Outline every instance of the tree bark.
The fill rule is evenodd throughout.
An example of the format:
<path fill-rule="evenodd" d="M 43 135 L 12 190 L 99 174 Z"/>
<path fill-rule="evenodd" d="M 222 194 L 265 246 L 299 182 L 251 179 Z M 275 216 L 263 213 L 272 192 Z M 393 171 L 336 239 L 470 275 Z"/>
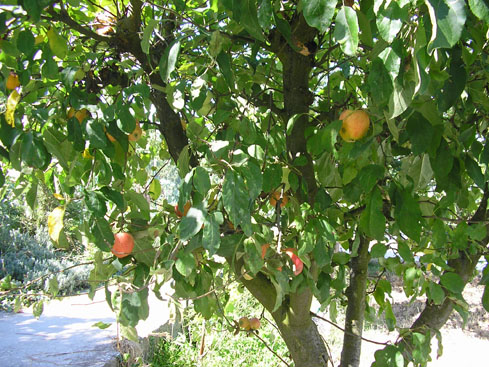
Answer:
<path fill-rule="evenodd" d="M 292 165 L 298 156 L 305 157 L 307 161 L 305 165 L 297 166 L 298 171 L 300 171 L 298 194 L 299 200 L 313 204 L 317 188 L 312 158 L 307 151 L 305 131 L 310 124 L 309 117 L 310 107 L 314 100 L 309 88 L 309 78 L 313 65 L 314 58 L 312 55 L 306 56 L 293 49 L 279 33 L 275 32 L 272 42 L 272 48 L 277 54 L 283 65 L 283 87 L 284 109 L 287 121 L 296 115 L 296 120 L 291 132 L 286 139 L 288 155 L 288 159 Z M 307 25 L 304 16 L 300 15 L 291 21 L 292 37 L 292 42 L 297 42 L 304 45 L 313 42 L 318 30 Z"/>
<path fill-rule="evenodd" d="M 364 318 L 368 267 L 369 257 L 368 246 L 369 248 L 369 240 L 364 236 L 359 234 L 360 243 L 358 249 L 358 256 L 351 259 L 351 268 L 350 283 L 346 293 L 348 301 L 346 312 L 345 329 L 340 367 L 358 367 L 360 363 L 361 348 Z"/>
<path fill-rule="evenodd" d="M 316 324 L 312 321 L 312 317 L 310 312 L 313 296 L 309 288 L 302 289 L 294 293 L 287 295 L 283 303 L 275 310 L 276 291 L 271 281 L 262 273 L 258 273 L 252 280 L 239 279 L 250 292 L 270 313 L 276 323 L 282 337 L 288 348 L 295 367 L 327 367 L 329 356 L 327 349 L 319 332 Z M 233 261 L 233 258 L 227 258 L 227 261 L 237 275 L 241 273 L 239 271 L 243 265 L 243 259 Z"/>

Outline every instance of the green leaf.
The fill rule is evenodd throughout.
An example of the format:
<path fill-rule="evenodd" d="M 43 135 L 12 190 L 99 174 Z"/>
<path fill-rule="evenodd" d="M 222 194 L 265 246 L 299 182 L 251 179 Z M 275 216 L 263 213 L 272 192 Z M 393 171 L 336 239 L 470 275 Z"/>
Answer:
<path fill-rule="evenodd" d="M 194 172 L 193 179 L 193 184 L 197 191 L 198 192 L 204 196 L 207 194 L 211 187 L 211 185 L 210 178 L 208 173 L 204 168 L 199 166 L 200 167 L 196 167 Z"/>
<path fill-rule="evenodd" d="M 102 251 L 109 252 L 114 242 L 114 236 L 111 228 L 108 222 L 103 218 L 97 218 L 91 217 L 90 226 L 90 232 L 91 238 L 94 244 Z"/>
<path fill-rule="evenodd" d="M 375 243 L 377 244 L 373 245 L 370 251 L 370 256 L 373 258 L 380 258 L 384 257 L 384 256 L 387 251 L 387 246 L 381 243 Z"/>
<path fill-rule="evenodd" d="M 75 150 L 79 151 L 83 151 L 85 148 L 85 141 L 83 137 L 81 126 L 78 120 L 74 117 L 72 117 L 67 121 L 68 139 L 69 141 L 73 142 L 73 146 Z"/>
<path fill-rule="evenodd" d="M 435 158 L 430 158 L 431 166 L 435 174 L 437 181 L 443 181 L 449 174 L 452 169 L 454 161 L 454 158 L 452 154 L 449 146 L 446 140 L 442 138 L 438 147 Z"/>
<path fill-rule="evenodd" d="M 372 367 L 404 367 L 404 359 L 402 353 L 399 348 L 393 345 L 389 345 L 382 350 L 378 350 L 374 353 L 375 361 L 372 365 Z"/>
<path fill-rule="evenodd" d="M 171 74 L 175 68 L 178 57 L 180 50 L 181 44 L 179 40 L 176 40 L 169 45 L 165 50 L 160 60 L 159 66 L 159 70 L 162 81 L 166 83 L 170 77 Z"/>
<path fill-rule="evenodd" d="M 131 114 L 130 106 L 126 104 L 125 104 L 121 106 L 121 107 L 117 112 L 118 121 L 117 119 L 118 126 L 121 130 L 129 134 L 133 132 L 136 126 L 136 120 L 132 113 Z M 113 136 L 116 138 L 117 140 L 117 136 Z"/>
<path fill-rule="evenodd" d="M 102 149 L 106 147 L 108 143 L 108 139 L 107 138 L 104 130 L 104 126 L 99 122 L 95 120 L 89 120 L 86 125 L 86 130 L 88 138 L 90 142 L 90 147 L 97 149 Z"/>
<path fill-rule="evenodd" d="M 156 201 L 160 197 L 161 193 L 162 190 L 160 181 L 157 179 L 153 179 L 150 184 L 149 187 L 149 194 L 151 198 L 151 199 Z"/>
<path fill-rule="evenodd" d="M 350 260 L 350 254 L 349 254 L 345 252 L 337 252 L 333 254 L 332 259 L 333 262 L 340 265 L 346 265 Z"/>
<path fill-rule="evenodd" d="M 486 141 L 485 145 L 480 155 L 480 163 L 484 164 L 489 165 L 489 140 L 487 141 Z"/>
<path fill-rule="evenodd" d="M 121 212 L 125 212 L 126 206 L 123 195 L 118 191 L 114 190 L 109 187 L 106 186 L 100 189 L 100 190 L 103 195 L 109 200 L 116 204 L 116 205 Z"/>
<path fill-rule="evenodd" d="M 179 227 L 179 233 L 180 239 L 184 241 L 189 239 L 197 234 L 201 229 L 205 219 L 203 209 L 195 207 L 191 207 L 188 212 L 187 215 L 182 218 Z"/>
<path fill-rule="evenodd" d="M 51 161 L 51 156 L 44 145 L 41 139 L 33 134 L 31 131 L 23 135 L 21 149 L 21 156 L 23 161 L 29 166 L 45 170 Z"/>
<path fill-rule="evenodd" d="M 202 242 L 205 249 L 209 252 L 209 256 L 214 255 L 218 250 L 220 246 L 221 240 L 219 228 L 219 224 L 222 224 L 223 220 L 222 213 L 214 212 L 207 217 L 204 224 Z"/>
<path fill-rule="evenodd" d="M 258 7 L 258 21 L 262 29 L 267 30 L 271 29 L 273 16 L 272 1 L 270 0 L 259 0 Z"/>
<path fill-rule="evenodd" d="M 260 24 L 258 20 L 258 14 L 256 6 L 256 0 L 240 0 L 239 3 L 241 3 L 239 24 L 243 26 L 250 35 L 254 38 L 260 41 L 264 42 L 265 40 Z"/>
<path fill-rule="evenodd" d="M 17 40 L 17 48 L 22 52 L 27 55 L 30 55 L 34 49 L 34 44 L 35 40 L 33 35 L 31 34 L 33 33 L 28 30 L 24 30 L 19 33 Z"/>
<path fill-rule="evenodd" d="M 465 88 L 467 80 L 467 72 L 462 57 L 462 49 L 459 47 L 454 47 L 450 52 L 450 66 L 448 70 L 450 76 L 444 83 L 443 87 L 438 93 L 436 98 L 438 105 L 438 107 L 441 112 L 445 112 L 454 105 L 461 95 Z"/>
<path fill-rule="evenodd" d="M 157 25 L 160 24 L 160 21 L 155 19 L 150 19 L 144 29 L 143 36 L 141 42 L 141 47 L 142 51 L 146 54 L 149 54 L 150 46 L 150 39 L 153 32 Z"/>
<path fill-rule="evenodd" d="M 415 200 L 407 190 L 396 190 L 395 199 L 395 218 L 401 230 L 409 237 L 419 243 L 421 232 L 421 225 L 422 217 L 418 202 Z"/>
<path fill-rule="evenodd" d="M 68 41 L 64 38 L 57 32 L 59 31 L 52 28 L 47 31 L 47 34 L 50 48 L 54 55 L 61 59 L 63 59 L 67 56 L 68 50 Z"/>
<path fill-rule="evenodd" d="M 236 89 L 234 75 L 232 69 L 232 64 L 231 55 L 225 51 L 221 51 L 218 55 L 216 59 L 217 62 L 227 84 L 229 88 L 233 91 Z"/>
<path fill-rule="evenodd" d="M 252 235 L 251 225 L 250 200 L 246 186 L 242 178 L 229 169 L 226 173 L 222 191 L 223 191 L 223 201 L 224 207 L 235 227 L 241 226 L 244 232 L 248 236 Z"/>
<path fill-rule="evenodd" d="M 369 197 L 367 203 L 366 207 L 362 214 L 360 218 L 360 228 L 370 237 L 374 238 L 378 240 L 383 240 L 386 223 L 386 218 L 384 217 L 382 209 L 383 205 L 382 198 L 379 188 L 374 188 Z"/>
<path fill-rule="evenodd" d="M 411 249 L 406 242 L 402 241 L 399 241 L 398 244 L 398 249 L 399 253 L 405 262 L 410 263 L 414 263 L 414 258 L 413 253 Z"/>
<path fill-rule="evenodd" d="M 130 212 L 127 216 L 127 218 L 136 218 L 146 220 L 150 220 L 150 209 L 148 201 L 144 195 L 136 192 L 132 190 L 128 190 L 125 194 L 124 198 L 126 203 L 130 206 Z"/>
<path fill-rule="evenodd" d="M 189 277 L 196 265 L 195 259 L 192 253 L 187 253 L 183 251 L 181 251 L 178 255 L 178 257 L 175 263 L 175 268 L 176 266 L 177 271 L 185 277 Z"/>
<path fill-rule="evenodd" d="M 453 293 L 460 294 L 463 290 L 465 285 L 463 280 L 462 279 L 458 274 L 451 272 L 445 272 L 440 278 L 440 284 Z"/>
<path fill-rule="evenodd" d="M 467 172 L 469 176 L 480 189 L 484 190 L 485 185 L 486 181 L 481 169 L 481 167 L 468 155 L 466 155 L 465 160 L 465 165 Z"/>
<path fill-rule="evenodd" d="M 337 2 L 336 0 L 308 0 L 302 2 L 303 10 L 303 14 L 306 21 L 310 26 L 318 29 L 322 33 L 326 33 L 331 23 L 335 10 Z"/>
<path fill-rule="evenodd" d="M 101 193 L 93 191 L 86 191 L 84 200 L 87 207 L 96 217 L 104 217 L 107 211 L 106 203 L 104 198 Z"/>
<path fill-rule="evenodd" d="M 261 245 L 254 240 L 255 239 L 249 238 L 244 240 L 244 248 L 246 255 L 246 264 L 250 271 L 253 276 L 261 270 L 264 264 L 264 262 L 261 256 Z"/>
<path fill-rule="evenodd" d="M 24 0 L 24 1 L 20 3 L 30 17 L 32 17 L 33 21 L 37 23 L 40 19 L 40 15 L 42 10 L 41 2 L 37 0 Z"/>
<path fill-rule="evenodd" d="M 240 167 L 237 168 L 237 170 L 242 176 L 245 180 L 246 187 L 248 188 L 248 193 L 251 200 L 254 200 L 258 197 L 262 190 L 263 178 L 260 167 L 257 162 L 253 159 L 247 159 L 246 163 Z"/>
<path fill-rule="evenodd" d="M 475 16 L 480 19 L 486 22 L 486 24 L 489 24 L 489 5 L 486 0 L 470 0 L 468 1 L 470 9 Z"/>
<path fill-rule="evenodd" d="M 376 19 L 376 24 L 380 34 L 382 38 L 386 41 L 390 43 L 395 39 L 398 33 L 402 26 L 402 20 L 406 17 L 407 13 L 406 9 L 400 7 L 400 4 L 396 1 L 391 1 L 386 8 L 382 7 L 382 8 L 378 13 Z"/>
<path fill-rule="evenodd" d="M 91 326 L 94 327 L 96 327 L 103 330 L 104 329 L 106 329 L 112 325 L 111 323 L 105 323 L 101 321 L 95 323 Z"/>
<path fill-rule="evenodd" d="M 430 17 L 432 25 L 432 36 L 428 45 L 428 52 L 431 54 L 434 49 L 441 48 L 451 48 L 459 41 L 466 19 L 465 0 L 428 0 L 425 2 L 428 7 Z"/>
<path fill-rule="evenodd" d="M 368 76 L 367 82 L 371 90 L 375 90 L 375 93 L 372 93 L 372 99 L 380 106 L 387 106 L 388 103 L 394 90 L 393 81 L 391 75 L 384 62 L 381 58 L 377 57 L 372 61 L 370 69 Z"/>
<path fill-rule="evenodd" d="M 429 289 L 429 296 L 432 301 L 437 305 L 441 305 L 443 302 L 445 298 L 445 293 L 440 285 L 436 283 L 431 282 L 430 281 L 428 291 Z"/>
<path fill-rule="evenodd" d="M 325 151 L 334 154 L 336 151 L 335 145 L 337 138 L 338 133 L 342 126 L 342 122 L 338 120 L 331 122 L 324 128 L 320 129 L 316 134 L 311 135 L 307 141 L 307 150 L 310 154 L 315 155 L 319 155 Z"/>
<path fill-rule="evenodd" d="M 335 40 L 339 43 L 342 50 L 345 54 L 352 56 L 355 55 L 358 47 L 359 39 L 358 35 L 359 31 L 358 19 L 355 11 L 351 8 L 347 6 L 343 6 L 338 12 L 336 16 L 335 30 L 334 33 Z"/>
<path fill-rule="evenodd" d="M 293 50 L 298 50 L 298 48 L 295 44 L 292 39 L 292 31 L 289 23 L 285 20 L 280 17 L 274 11 L 273 15 L 274 21 L 279 31 Z"/>
<path fill-rule="evenodd" d="M 418 155 L 427 151 L 431 146 L 432 139 L 433 133 L 433 128 L 430 122 L 423 117 L 419 112 L 415 112 L 409 119 L 406 126 L 406 129 L 409 135 L 412 144 L 412 148 L 413 154 Z"/>

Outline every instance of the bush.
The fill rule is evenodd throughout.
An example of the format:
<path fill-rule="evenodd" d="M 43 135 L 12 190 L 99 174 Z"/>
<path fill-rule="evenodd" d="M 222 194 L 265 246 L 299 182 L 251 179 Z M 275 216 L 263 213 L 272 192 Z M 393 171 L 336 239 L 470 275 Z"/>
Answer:
<path fill-rule="evenodd" d="M 29 288 L 29 292 L 47 290 L 49 279 L 56 278 L 57 284 L 51 280 L 51 292 L 55 283 L 59 295 L 66 295 L 90 287 L 87 281 L 89 273 L 88 265 L 74 267 L 65 271 L 61 271 L 84 261 L 80 256 L 70 252 L 61 251 L 54 248 L 45 227 L 39 227 L 33 235 L 22 226 L 22 217 L 20 209 L 1 201 L 0 206 L 0 220 L 2 224 L 0 231 L 0 278 L 5 281 L 3 288 L 24 286 L 33 280 L 41 278 L 39 282 L 34 282 Z M 1 303 L 0 307 L 10 309 L 10 303 L 4 299 Z M 54 273 L 53 277 L 48 275 Z"/>
<path fill-rule="evenodd" d="M 176 339 L 156 338 L 150 341 L 150 356 L 144 366 L 159 367 L 192 367 L 198 365 L 204 365 L 210 367 L 231 366 L 236 365 L 247 367 L 269 366 L 274 367 L 283 366 L 282 362 L 268 350 L 266 346 L 255 336 L 244 331 L 237 332 L 223 317 L 215 316 L 205 321 L 202 317 L 196 314 L 192 308 L 186 308 L 183 320 L 183 327 L 185 332 L 180 334 Z M 235 284 L 229 289 L 230 297 L 227 303 L 221 302 L 227 319 L 232 324 L 243 316 L 260 318 L 263 309 L 249 293 L 240 286 Z M 268 346 L 284 359 L 290 361 L 286 347 L 278 332 L 266 319 L 272 320 L 271 316 L 265 312 L 265 318 L 261 318 L 261 326 L 257 334 L 266 342 Z M 203 326 L 205 330 L 205 339 L 204 354 L 200 362 L 199 355 L 201 345 Z"/>

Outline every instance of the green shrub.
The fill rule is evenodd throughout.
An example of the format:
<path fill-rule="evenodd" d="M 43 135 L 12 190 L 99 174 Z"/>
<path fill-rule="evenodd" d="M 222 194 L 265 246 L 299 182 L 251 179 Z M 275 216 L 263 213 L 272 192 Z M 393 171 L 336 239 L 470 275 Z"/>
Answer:
<path fill-rule="evenodd" d="M 72 294 L 90 286 L 87 281 L 90 269 L 87 265 L 72 267 L 84 261 L 82 257 L 74 252 L 61 251 L 54 248 L 45 227 L 38 227 L 34 234 L 27 230 L 23 226 L 21 208 L 1 202 L 0 207 L 0 220 L 3 224 L 0 228 L 0 280 L 4 281 L 4 288 L 14 288 L 24 286 L 36 279 L 40 280 L 32 283 L 27 291 L 31 293 L 47 290 L 49 280 L 55 278 L 57 282 L 51 281 L 51 292 L 54 284 L 59 295 Z M 12 297 L 4 297 L 0 302 L 0 308 L 10 309 Z M 70 267 L 74 268 L 63 271 Z"/>
<path fill-rule="evenodd" d="M 231 366 L 254 367 L 268 366 L 273 367 L 283 366 L 282 362 L 268 350 L 264 343 L 250 333 L 243 331 L 236 333 L 236 329 L 232 325 L 243 316 L 260 318 L 263 309 L 251 295 L 239 285 L 234 285 L 229 289 L 230 297 L 227 303 L 221 302 L 222 306 L 229 323 L 223 317 L 214 317 L 204 322 L 203 318 L 197 315 L 192 308 L 187 308 L 183 320 L 184 333 L 180 334 L 175 340 L 159 339 L 154 340 L 155 345 L 148 362 L 150 367 L 192 367 L 198 365 L 209 367 Z M 265 312 L 265 318 L 261 317 L 261 326 L 257 333 L 272 350 L 292 365 L 288 355 L 287 349 L 277 330 L 265 319 L 272 320 L 271 316 Z M 205 328 L 205 340 L 204 355 L 201 362 L 199 356 L 203 327 Z"/>

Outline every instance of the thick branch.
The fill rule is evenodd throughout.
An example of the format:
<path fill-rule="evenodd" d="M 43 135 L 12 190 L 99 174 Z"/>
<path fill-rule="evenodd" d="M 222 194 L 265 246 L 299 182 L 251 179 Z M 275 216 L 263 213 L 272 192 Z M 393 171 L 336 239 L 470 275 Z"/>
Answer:
<path fill-rule="evenodd" d="M 447 321 L 455 306 L 455 302 L 449 297 L 448 291 L 445 290 L 446 297 L 441 305 L 436 305 L 427 299 L 425 307 L 419 316 L 412 325 L 410 330 L 426 334 L 427 330 L 439 330 Z M 456 274 L 460 276 L 463 281 L 465 286 L 470 279 L 475 270 L 478 261 L 482 255 L 482 251 L 478 251 L 473 254 L 469 254 L 465 251 L 459 251 L 457 258 L 449 260 L 447 264 L 451 267 Z M 485 221 L 488 217 L 487 207 L 489 198 L 489 193 L 488 184 L 486 183 L 484 193 L 480 204 L 477 210 L 471 219 L 470 223 Z M 403 346 L 405 355 L 410 356 L 413 346 L 412 340 L 409 335 L 400 340 L 398 344 Z M 487 234 L 481 245 L 486 249 L 489 242 L 489 225 L 486 224 Z"/>
<path fill-rule="evenodd" d="M 368 250 L 369 244 L 369 240 L 363 235 L 359 234 L 359 239 L 358 256 L 351 259 L 351 267 L 350 284 L 346 292 L 348 303 L 346 311 L 345 324 L 345 330 L 341 358 L 341 362 L 340 366 L 345 367 L 358 367 L 360 363 L 360 358 L 363 328 L 365 308 L 365 301 L 367 282 L 367 274 L 369 258 L 369 254 Z"/>
<path fill-rule="evenodd" d="M 61 9 L 59 13 L 55 11 L 52 7 L 47 9 L 47 13 L 53 18 L 50 19 L 61 22 L 65 24 L 71 28 L 88 37 L 96 40 L 100 42 L 110 42 L 110 37 L 103 36 L 98 34 L 90 29 L 83 26 L 72 19 L 69 15 L 65 9 Z"/>
<path fill-rule="evenodd" d="M 301 201 L 307 201 L 312 204 L 314 200 L 317 189 L 312 158 L 308 153 L 306 147 L 306 142 L 305 131 L 309 124 L 309 109 L 313 101 L 313 95 L 309 89 L 309 78 L 313 65 L 313 56 L 306 56 L 299 53 L 290 46 L 277 32 L 272 39 L 272 47 L 276 52 L 283 65 L 283 82 L 284 104 L 285 113 L 287 120 L 296 115 L 296 119 L 291 134 L 287 136 L 287 142 L 288 158 L 293 165 L 293 160 L 300 156 L 306 157 L 307 163 L 298 167 L 302 176 L 300 179 L 301 184 L 298 190 L 298 196 Z M 307 44 L 314 41 L 317 31 L 307 25 L 302 14 L 292 21 L 291 26 L 293 30 L 292 39 L 303 44 Z M 302 189 L 303 183 L 305 187 L 305 193 Z"/>

